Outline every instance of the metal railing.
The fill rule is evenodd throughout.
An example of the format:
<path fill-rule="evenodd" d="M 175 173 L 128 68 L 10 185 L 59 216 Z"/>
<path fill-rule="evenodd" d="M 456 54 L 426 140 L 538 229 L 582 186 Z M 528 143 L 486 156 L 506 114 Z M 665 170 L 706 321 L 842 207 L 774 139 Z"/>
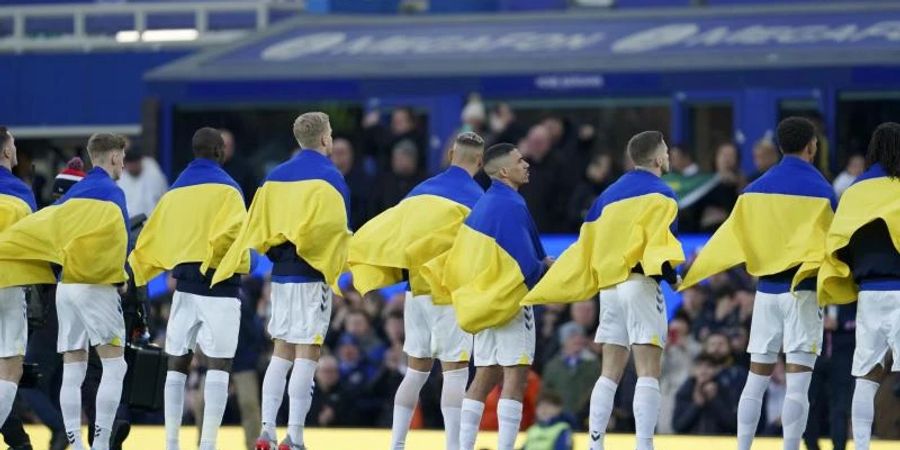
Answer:
<path fill-rule="evenodd" d="M 83 50 L 138 47 L 187 46 L 200 46 L 228 42 L 248 33 L 268 28 L 275 12 L 282 15 L 299 14 L 305 10 L 305 0 L 213 1 L 188 1 L 183 2 L 103 4 L 86 3 L 31 6 L 0 6 L 0 24 L 6 22 L 8 31 L 11 19 L 11 33 L 0 34 L 0 52 L 21 52 L 35 50 Z M 145 31 L 157 32 L 148 36 L 160 36 L 159 30 L 148 27 L 148 18 L 155 15 L 170 15 L 192 16 L 193 22 L 189 38 L 168 40 L 164 38 L 144 39 Z M 132 28 L 119 31 L 129 33 L 128 40 L 115 33 L 93 32 L 88 25 L 88 19 L 111 17 L 119 19 L 130 16 Z M 245 13 L 254 17 L 253 25 L 224 30 L 211 30 L 209 24 L 211 14 L 230 14 Z M 57 20 L 70 21 L 71 29 L 49 35 L 29 32 L 28 20 Z"/>

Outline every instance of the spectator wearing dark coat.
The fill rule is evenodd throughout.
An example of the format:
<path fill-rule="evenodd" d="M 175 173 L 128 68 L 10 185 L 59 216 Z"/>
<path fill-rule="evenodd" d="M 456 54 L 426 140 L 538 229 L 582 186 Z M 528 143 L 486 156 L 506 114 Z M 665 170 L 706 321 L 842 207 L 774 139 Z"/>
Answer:
<path fill-rule="evenodd" d="M 679 390 L 676 396 L 675 414 L 673 420 L 673 428 L 677 433 L 698 434 L 715 434 L 734 433 L 736 429 L 736 410 L 737 400 L 725 394 L 722 384 L 718 377 L 720 370 L 713 356 L 702 354 L 696 358 L 693 376 L 686 381 Z"/>

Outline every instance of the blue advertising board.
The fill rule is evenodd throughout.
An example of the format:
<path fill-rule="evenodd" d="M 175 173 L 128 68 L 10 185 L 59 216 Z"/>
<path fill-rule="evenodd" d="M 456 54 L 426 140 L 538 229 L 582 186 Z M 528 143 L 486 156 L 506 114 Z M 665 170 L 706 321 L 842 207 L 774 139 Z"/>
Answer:
<path fill-rule="evenodd" d="M 246 76 L 303 79 L 322 77 L 337 78 L 367 75 L 395 76 L 477 74 L 483 75 L 597 70 L 602 72 L 656 70 L 672 67 L 687 70 L 704 68 L 765 67 L 793 67 L 814 64 L 843 66 L 856 63 L 888 63 L 896 59 L 888 57 L 900 47 L 900 8 L 877 9 L 774 11 L 753 13 L 747 11 L 707 13 L 689 9 L 690 14 L 594 16 L 573 14 L 515 15 L 510 18 L 491 16 L 437 18 L 325 19 L 314 21 L 304 19 L 234 47 L 189 60 L 188 71 L 178 71 L 178 64 L 153 73 L 150 78 L 166 78 L 179 74 L 196 79 L 215 79 Z M 590 88 L 603 81 L 591 76 L 561 81 Z"/>

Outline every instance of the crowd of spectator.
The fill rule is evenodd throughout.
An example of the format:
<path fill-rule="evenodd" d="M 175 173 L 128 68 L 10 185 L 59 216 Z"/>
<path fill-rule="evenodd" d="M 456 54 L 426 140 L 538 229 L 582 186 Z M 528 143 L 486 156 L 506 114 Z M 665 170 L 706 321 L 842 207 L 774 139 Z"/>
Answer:
<path fill-rule="evenodd" d="M 670 323 L 660 383 L 664 401 L 657 430 L 664 433 L 733 434 L 736 429 L 736 409 L 750 362 L 746 350 L 754 298 L 754 280 L 741 269 L 734 269 L 686 291 Z M 316 376 L 315 394 L 307 421 L 310 426 L 390 427 L 393 397 L 406 369 L 403 351 L 403 292 L 370 294 L 366 299 L 346 283 L 343 298 L 335 297 L 332 321 Z M 482 132 L 488 144 L 514 141 L 531 164 L 530 182 L 521 191 L 542 233 L 576 232 L 595 197 L 631 166 L 620 152 L 605 149 L 590 126 L 573 124 L 570 119 L 551 114 L 532 124 L 521 123 L 511 107 L 502 103 L 488 110 L 478 100 L 466 106 L 461 118 L 462 128 Z M 351 227 L 356 228 L 376 214 L 400 201 L 416 184 L 425 179 L 430 143 L 421 120 L 410 108 L 396 108 L 383 123 L 377 111 L 364 115 L 358 139 L 335 138 L 332 159 L 351 187 Z M 590 391 L 601 370 L 600 348 L 593 340 L 602 303 L 596 298 L 582 302 L 536 308 L 538 348 L 526 395 L 523 429 L 533 424 L 539 394 L 547 404 L 546 419 L 562 417 L 576 430 L 586 430 Z M 781 159 L 776 146 L 764 137 L 753 146 L 754 174 L 741 172 L 739 150 L 733 142 L 717 145 L 708 164 L 697 160 L 697 151 L 684 144 L 671 143 L 671 174 L 666 178 L 680 194 L 680 230 L 690 232 L 712 232 L 727 218 L 742 189 Z M 242 291 L 242 318 L 240 344 L 234 365 L 233 392 L 224 423 L 243 424 L 251 440 L 258 433 L 259 383 L 272 349 L 264 331 L 269 311 L 269 281 L 247 276 Z M 849 363 L 853 349 L 855 306 L 829 307 L 825 314 L 826 340 L 813 383 L 813 404 L 808 431 L 810 449 L 817 434 L 846 433 L 850 394 Z M 148 214 L 168 184 L 154 159 L 137 153 L 126 161 L 126 174 L 121 181 L 131 210 Z M 780 435 L 780 413 L 785 394 L 783 362 L 778 365 L 767 392 L 759 432 L 770 435 Z M 440 371 L 435 371 L 424 389 L 412 427 L 441 427 L 440 400 Z M 632 366 L 625 374 L 618 390 L 609 429 L 622 432 L 633 431 L 632 399 L 635 374 Z M 236 148 L 234 136 L 223 130 L 227 142 L 225 169 L 240 183 L 249 204 L 259 179 Z M 162 345 L 174 284 L 169 282 L 169 294 L 151 299 L 151 339 Z M 186 419 L 199 416 L 203 366 L 202 359 L 195 359 Z M 863 170 L 864 160 L 854 154 L 833 183 L 838 196 Z M 896 376 L 887 382 L 877 400 L 895 407 L 876 406 L 877 411 L 899 411 L 900 381 Z M 885 437 L 898 437 L 900 419 L 889 414 L 877 418 L 875 431 Z M 498 392 L 490 397 L 483 427 L 493 428 L 490 398 L 496 403 Z M 162 422 L 162 416 L 149 416 L 143 420 Z"/>

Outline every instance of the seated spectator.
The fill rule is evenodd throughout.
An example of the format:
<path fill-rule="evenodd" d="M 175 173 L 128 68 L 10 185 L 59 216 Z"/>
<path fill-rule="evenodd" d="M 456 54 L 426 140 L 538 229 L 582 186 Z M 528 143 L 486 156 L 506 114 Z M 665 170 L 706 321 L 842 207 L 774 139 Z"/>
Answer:
<path fill-rule="evenodd" d="M 542 377 L 542 392 L 549 392 L 560 396 L 564 412 L 574 417 L 588 406 L 590 398 L 583 393 L 590 391 L 600 374 L 600 364 L 596 355 L 587 349 L 589 341 L 583 328 L 571 322 L 562 327 L 560 331 L 560 339 L 562 346 L 561 352 L 547 363 L 543 370 Z"/>
<path fill-rule="evenodd" d="M 489 117 L 490 134 L 485 137 L 486 147 L 498 143 L 517 143 L 526 135 L 527 129 L 517 121 L 513 109 L 506 103 L 497 103 L 491 110 Z"/>
<path fill-rule="evenodd" d="M 606 153 L 595 153 L 591 159 L 585 171 L 585 178 L 577 184 L 568 204 L 567 211 L 567 217 L 573 230 L 578 230 L 583 222 L 588 211 L 597 197 L 614 182 L 618 175 L 613 172 L 613 165 L 611 156 Z"/>
<path fill-rule="evenodd" d="M 144 155 L 136 148 L 126 153 L 124 161 L 124 170 L 116 183 L 125 193 L 127 210 L 132 218 L 142 214 L 149 217 L 151 213 L 162 196 L 168 189 L 168 181 L 154 158 Z"/>
<path fill-rule="evenodd" d="M 387 348 L 383 341 L 378 337 L 373 329 L 368 316 L 363 312 L 359 310 L 355 310 L 349 312 L 345 319 L 344 330 L 345 334 L 353 337 L 356 343 L 363 352 L 366 360 L 374 362 L 381 361 Z"/>
<path fill-rule="evenodd" d="M 345 179 L 350 191 L 350 221 L 352 230 L 356 230 L 368 219 L 367 212 L 368 191 L 372 182 L 368 174 L 356 164 L 354 149 L 350 141 L 344 138 L 334 138 L 333 143 L 333 150 L 330 158 Z"/>
<path fill-rule="evenodd" d="M 418 184 L 424 179 L 419 169 L 419 153 L 415 145 L 411 140 L 406 139 L 398 142 L 391 150 L 390 172 L 381 174 L 371 188 L 369 200 L 369 212 L 368 217 L 373 217 L 379 213 L 397 204 Z"/>
<path fill-rule="evenodd" d="M 564 411 L 561 399 L 555 394 L 544 391 L 538 399 L 536 414 L 537 422 L 527 430 L 526 441 L 523 450 L 572 450 L 573 446 L 572 428 Z"/>
<path fill-rule="evenodd" d="M 393 149 L 402 141 L 408 141 L 416 152 L 415 161 L 417 170 L 425 170 L 426 164 L 427 138 L 418 125 L 414 111 L 408 107 L 395 108 L 391 113 L 389 127 L 384 127 L 381 123 L 381 112 L 377 109 L 370 110 L 363 118 L 363 147 L 366 154 L 375 161 L 378 172 L 390 172 Z"/>
<path fill-rule="evenodd" d="M 684 314 L 677 314 L 669 324 L 668 336 L 662 362 L 662 374 L 660 379 L 661 405 L 658 427 L 658 433 L 672 433 L 672 418 L 675 411 L 675 397 L 678 389 L 691 376 L 691 363 L 700 352 L 700 345 L 691 334 L 691 327 L 689 318 Z"/>
<path fill-rule="evenodd" d="M 547 127 L 543 125 L 537 125 L 531 128 L 525 140 L 519 148 L 530 164 L 530 173 L 529 182 L 521 187 L 519 191 L 524 198 L 533 216 L 538 229 L 541 233 L 549 233 L 571 231 L 566 220 L 565 211 L 574 183 L 559 156 L 552 145 L 552 137 Z"/>
<path fill-rule="evenodd" d="M 336 353 L 338 359 L 339 365 L 340 382 L 342 387 L 348 391 L 357 394 L 363 394 L 376 369 L 370 365 L 356 338 L 349 334 L 345 333 L 341 337 L 338 342 Z"/>
<path fill-rule="evenodd" d="M 749 181 L 753 181 L 760 177 L 770 168 L 777 164 L 780 160 L 780 152 L 772 141 L 770 135 L 756 142 L 753 148 L 753 156 L 756 172 L 750 177 Z"/>
<path fill-rule="evenodd" d="M 709 173 L 701 170 L 688 146 L 684 144 L 678 144 L 670 147 L 670 172 L 662 176 L 663 180 L 674 190 L 679 201 L 679 227 L 680 231 L 694 232 L 698 231 L 701 208 L 698 204 L 717 184 L 715 177 Z"/>
<path fill-rule="evenodd" d="M 746 180 L 740 171 L 740 156 L 736 145 L 730 142 L 721 144 L 716 148 L 714 162 L 717 185 L 710 190 L 698 205 L 702 209 L 699 221 L 699 231 L 711 233 L 715 231 L 727 218 L 734 206 L 740 193 L 746 185 Z"/>
<path fill-rule="evenodd" d="M 340 382 L 339 362 L 333 355 L 323 355 L 319 360 L 315 376 L 314 391 L 311 406 L 306 419 L 306 425 L 320 427 L 340 426 L 349 422 L 355 422 L 352 404 L 352 398 L 348 398 L 343 391 Z"/>
<path fill-rule="evenodd" d="M 737 399 L 723 394 L 720 384 L 717 378 L 720 370 L 716 363 L 715 358 L 709 355 L 702 354 L 696 358 L 692 377 L 683 384 L 676 395 L 676 414 L 673 420 L 673 429 L 679 433 L 702 434 L 715 434 L 734 433 L 736 429 L 736 421 Z"/>
<path fill-rule="evenodd" d="M 849 156 L 845 169 L 834 179 L 833 186 L 836 194 L 839 198 L 845 190 L 865 171 L 865 157 L 862 155 L 857 153 Z"/>

